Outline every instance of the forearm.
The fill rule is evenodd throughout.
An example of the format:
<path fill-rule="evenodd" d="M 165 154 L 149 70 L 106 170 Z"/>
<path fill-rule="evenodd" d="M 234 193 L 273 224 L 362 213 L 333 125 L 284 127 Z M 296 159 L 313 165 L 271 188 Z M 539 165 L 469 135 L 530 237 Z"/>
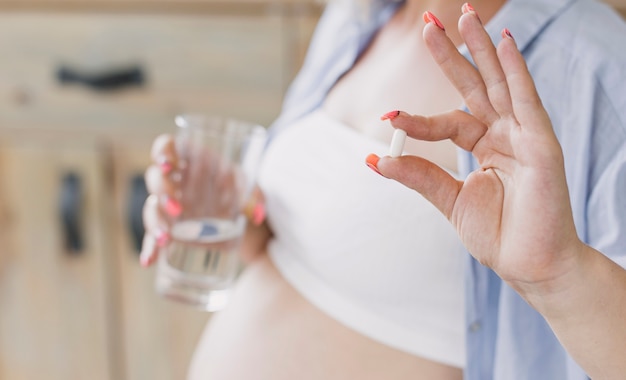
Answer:
<path fill-rule="evenodd" d="M 601 253 L 583 244 L 580 248 L 576 268 L 559 280 L 557 284 L 542 284 L 534 287 L 530 286 L 523 294 L 524 298 L 543 315 L 565 348 L 585 371 L 594 379 L 621 379 L 626 373 L 626 271 Z"/>

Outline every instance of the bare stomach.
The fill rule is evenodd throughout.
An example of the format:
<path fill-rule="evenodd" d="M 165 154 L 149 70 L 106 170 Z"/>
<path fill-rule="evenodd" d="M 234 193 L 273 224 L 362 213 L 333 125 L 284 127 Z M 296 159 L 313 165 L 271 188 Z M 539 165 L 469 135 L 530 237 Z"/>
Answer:
<path fill-rule="evenodd" d="M 369 339 L 344 326 L 327 316 L 300 296 L 281 276 L 267 256 L 263 256 L 251 263 L 242 275 L 228 308 L 214 315 L 200 340 L 190 368 L 189 379 L 233 380 L 354 379 L 364 380 L 373 379 L 425 379 L 450 380 L 462 378 L 462 370 L 398 351 Z"/>

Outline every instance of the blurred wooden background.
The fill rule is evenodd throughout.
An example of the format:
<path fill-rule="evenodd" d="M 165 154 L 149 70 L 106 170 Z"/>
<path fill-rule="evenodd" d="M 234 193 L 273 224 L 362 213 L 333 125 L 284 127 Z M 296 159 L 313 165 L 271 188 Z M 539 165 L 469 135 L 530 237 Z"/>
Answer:
<path fill-rule="evenodd" d="M 183 111 L 200 111 L 237 117 L 267 125 L 277 116 L 286 87 L 298 69 L 321 9 L 313 0 L 214 1 L 210 0 L 0 1 L 0 229 L 0 379 L 5 380 L 146 380 L 183 379 L 195 343 L 209 315 L 159 298 L 153 290 L 154 270 L 140 268 L 137 255 L 141 206 L 145 198 L 144 171 L 149 163 L 149 146 L 158 133 L 174 130 L 173 117 Z"/>

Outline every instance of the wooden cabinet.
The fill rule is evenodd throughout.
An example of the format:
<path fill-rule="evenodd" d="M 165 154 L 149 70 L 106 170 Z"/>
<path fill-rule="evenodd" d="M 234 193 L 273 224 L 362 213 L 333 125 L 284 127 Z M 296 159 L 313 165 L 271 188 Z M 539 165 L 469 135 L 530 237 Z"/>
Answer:
<path fill-rule="evenodd" d="M 191 1 L 179 3 L 168 1 L 36 1 L 10 2 L 0 0 L 0 139 L 0 379 L 21 380 L 42 379 L 112 379 L 116 380 L 183 379 L 198 336 L 211 315 L 159 298 L 153 290 L 154 270 L 139 267 L 132 221 L 145 195 L 141 179 L 148 162 L 151 141 L 160 133 L 173 130 L 173 118 L 179 112 L 198 111 L 234 116 L 267 125 L 277 116 L 286 87 L 298 69 L 321 8 L 312 1 Z"/>
<path fill-rule="evenodd" d="M 626 17 L 626 0 L 604 0 L 604 2 L 605 2 L 613 7 L 620 12 L 622 16 Z"/>
<path fill-rule="evenodd" d="M 32 139 L 1 145 L 0 152 L 1 187 L 3 220 L 2 225 L 0 271 L 0 379 L 77 379 L 82 378 L 113 379 L 110 366 L 112 338 L 109 327 L 111 313 L 110 270 L 112 248 L 103 224 L 106 212 L 106 196 L 101 157 L 90 140 L 59 141 Z M 66 249 L 59 208 L 63 179 L 72 174 L 78 179 L 81 214 L 81 233 L 85 244 L 79 252 Z"/>
<path fill-rule="evenodd" d="M 119 311 L 117 323 L 123 334 L 123 364 L 126 379 L 151 379 L 162 380 L 183 378 L 193 351 L 202 329 L 208 320 L 209 314 L 159 298 L 154 291 L 154 268 L 147 270 L 136 263 L 138 259 L 134 240 L 129 230 L 132 202 L 137 199 L 137 179 L 141 177 L 148 163 L 147 153 L 149 146 L 144 139 L 131 137 L 112 147 L 110 152 L 113 192 L 120 195 L 114 211 L 120 223 L 114 223 L 111 235 L 117 237 L 112 255 L 115 261 L 117 286 L 121 289 L 117 307 Z"/>

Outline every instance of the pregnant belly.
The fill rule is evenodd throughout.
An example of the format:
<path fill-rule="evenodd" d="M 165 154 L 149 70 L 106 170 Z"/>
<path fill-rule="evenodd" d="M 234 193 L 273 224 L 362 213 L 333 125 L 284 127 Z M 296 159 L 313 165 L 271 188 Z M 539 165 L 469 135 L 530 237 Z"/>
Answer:
<path fill-rule="evenodd" d="M 265 254 L 245 269 L 240 279 L 228 308 L 214 315 L 200 340 L 190 368 L 189 379 L 233 380 L 354 379 L 430 379 L 453 380 L 462 378 L 461 370 L 395 350 L 361 335 L 331 319 L 305 300 L 285 281 Z"/>

